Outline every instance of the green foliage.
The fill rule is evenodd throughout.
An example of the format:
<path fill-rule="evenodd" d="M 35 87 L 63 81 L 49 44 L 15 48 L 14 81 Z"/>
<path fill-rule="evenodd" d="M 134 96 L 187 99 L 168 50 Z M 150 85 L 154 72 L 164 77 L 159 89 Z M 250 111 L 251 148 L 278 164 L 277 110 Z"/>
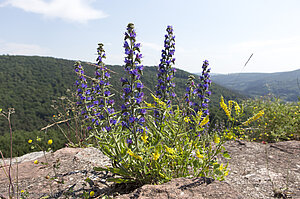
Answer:
<path fill-rule="evenodd" d="M 246 138 L 250 140 L 256 141 L 275 142 L 289 140 L 293 139 L 298 140 L 300 139 L 300 101 L 297 103 L 290 103 L 284 102 L 278 98 L 270 96 L 259 98 L 252 100 L 247 100 L 244 105 L 248 107 L 248 111 L 257 112 L 257 110 L 264 110 L 264 116 L 252 124 L 246 132 Z"/>
<path fill-rule="evenodd" d="M 12 126 L 13 130 L 22 130 L 30 132 L 45 127 L 47 124 L 52 123 L 53 115 L 58 115 L 51 107 L 53 100 L 57 100 L 60 96 L 71 96 L 66 92 L 69 88 L 73 90 L 76 77 L 73 72 L 74 61 L 67 60 L 48 57 L 28 56 L 17 56 L 1 55 L 0 58 L 0 107 L 5 110 L 11 107 L 15 108 L 16 113 L 12 117 Z M 221 95 L 231 99 L 243 98 L 243 96 L 235 93 L 218 85 L 213 84 L 211 88 L 212 93 L 210 109 L 212 122 L 214 118 L 222 118 L 223 116 L 219 110 L 218 102 Z M 120 78 L 125 75 L 123 68 L 115 65 L 109 67 L 113 74 L 110 81 L 114 88 L 115 96 L 112 98 L 116 101 L 115 108 L 119 109 L 121 105 L 121 94 L 117 91 L 121 90 Z M 141 80 L 145 86 L 145 96 L 150 96 L 150 90 L 155 90 L 155 83 L 157 67 L 145 67 L 143 76 Z M 178 69 L 175 75 L 176 92 L 178 96 L 184 96 L 186 80 L 190 74 L 182 70 Z M 8 125 L 6 119 L 0 118 L 0 135 L 3 135 L 8 129 Z M 94 67 L 86 67 L 86 74 L 90 76 L 94 74 Z M 181 102 L 180 98 L 174 101 Z M 86 63 L 82 64 L 86 66 L 90 64 Z M 149 101 L 153 100 L 150 97 Z"/>
<path fill-rule="evenodd" d="M 111 132 L 107 132 L 101 137 L 96 136 L 99 142 L 100 148 L 105 154 L 113 160 L 113 167 L 109 168 L 95 168 L 95 170 L 100 171 L 106 170 L 116 174 L 121 177 L 108 179 L 117 183 L 126 182 L 135 182 L 139 184 L 157 184 L 169 181 L 173 178 L 195 176 L 205 176 L 223 180 L 228 173 L 227 167 L 222 164 L 218 163 L 217 156 L 221 154 L 226 158 L 230 158 L 222 145 L 226 139 L 215 135 L 213 138 L 206 134 L 198 136 L 199 132 L 203 131 L 204 127 L 208 120 L 203 120 L 202 113 L 199 112 L 193 116 L 188 117 L 183 114 L 183 110 L 177 106 L 173 107 L 169 107 L 159 99 L 154 97 L 156 104 L 147 103 L 148 109 L 148 113 L 146 116 L 146 124 L 143 133 L 140 133 L 137 138 L 137 143 L 128 143 L 127 138 L 131 136 L 131 132 L 124 130 L 118 125 Z M 164 116 L 164 122 L 157 126 L 152 111 L 159 110 Z M 193 130 L 189 128 L 188 120 L 193 120 L 197 124 Z"/>

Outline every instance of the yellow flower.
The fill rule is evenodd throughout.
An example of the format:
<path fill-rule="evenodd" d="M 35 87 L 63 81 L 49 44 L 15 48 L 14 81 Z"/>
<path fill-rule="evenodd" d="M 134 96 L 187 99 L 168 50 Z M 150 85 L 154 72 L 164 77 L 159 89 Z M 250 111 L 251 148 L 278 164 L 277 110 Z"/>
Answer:
<path fill-rule="evenodd" d="M 91 191 L 89 195 L 91 196 L 89 197 L 93 197 L 95 193 L 93 192 L 95 191 Z"/>
<path fill-rule="evenodd" d="M 35 159 L 34 164 L 38 164 L 39 162 L 40 161 L 36 160 Z"/>
<path fill-rule="evenodd" d="M 228 175 L 229 171 L 227 169 L 224 174 L 226 177 Z"/>
<path fill-rule="evenodd" d="M 231 119 L 231 115 L 230 111 L 224 101 L 223 95 L 222 97 L 221 95 L 221 100 L 220 105 L 229 119 Z"/>
<path fill-rule="evenodd" d="M 262 110 L 263 111 L 259 111 L 257 114 L 250 118 L 246 121 L 243 123 L 241 124 L 246 125 L 247 125 L 252 122 L 256 120 L 257 120 L 264 115 L 264 111 Z"/>
<path fill-rule="evenodd" d="M 142 139 L 145 144 L 147 141 L 148 136 L 146 134 L 144 130 L 143 136 L 140 138 Z"/>
<path fill-rule="evenodd" d="M 214 137 L 214 141 L 216 144 L 220 143 L 220 139 L 216 134 Z"/>
<path fill-rule="evenodd" d="M 152 107 L 156 107 L 150 103 L 145 102 L 146 106 L 150 108 Z"/>
<path fill-rule="evenodd" d="M 209 116 L 207 115 L 201 122 L 199 126 L 201 127 L 205 125 L 209 122 Z"/>
<path fill-rule="evenodd" d="M 51 145 L 53 142 L 51 138 L 49 141 L 48 139 L 48 145 Z"/>
<path fill-rule="evenodd" d="M 176 151 L 172 148 L 168 148 L 170 147 L 165 146 L 166 150 L 169 154 L 174 154 L 175 152 Z"/>
<path fill-rule="evenodd" d="M 21 193 L 24 193 L 26 191 L 22 190 L 21 189 Z"/>
<path fill-rule="evenodd" d="M 152 152 L 153 158 L 153 160 L 156 161 L 160 156 L 161 155 L 157 152 L 153 153 Z"/>
<path fill-rule="evenodd" d="M 53 118 L 57 116 L 53 115 Z"/>
<path fill-rule="evenodd" d="M 219 168 L 221 172 L 225 167 L 223 165 L 223 163 L 221 163 Z"/>
<path fill-rule="evenodd" d="M 142 157 L 133 153 L 131 150 L 132 149 L 128 149 L 127 153 L 131 156 L 137 159 L 142 160 Z"/>
<path fill-rule="evenodd" d="M 200 109 L 197 113 L 199 117 L 201 117 L 203 113 L 202 112 Z"/>
<path fill-rule="evenodd" d="M 199 150 L 196 151 L 196 155 L 199 159 L 203 159 L 204 157 L 200 152 Z"/>
<path fill-rule="evenodd" d="M 137 159 L 142 160 L 142 157 L 138 155 L 133 156 Z"/>
<path fill-rule="evenodd" d="M 191 121 L 189 117 L 187 115 L 184 119 L 185 122 L 187 123 Z"/>
<path fill-rule="evenodd" d="M 39 143 L 41 141 L 41 137 L 40 139 L 37 135 L 37 139 L 36 139 Z"/>
<path fill-rule="evenodd" d="M 293 134 L 290 134 L 290 136 L 293 136 Z"/>
<path fill-rule="evenodd" d="M 31 144 L 32 142 L 31 138 L 30 140 L 29 138 L 28 143 Z"/>
<path fill-rule="evenodd" d="M 130 150 L 132 149 L 128 149 L 127 153 L 131 156 L 134 157 L 136 155 Z"/>
<path fill-rule="evenodd" d="M 237 115 L 239 115 L 239 114 L 241 110 L 241 109 L 238 103 L 236 102 L 234 102 L 235 104 L 234 108 L 236 112 Z"/>

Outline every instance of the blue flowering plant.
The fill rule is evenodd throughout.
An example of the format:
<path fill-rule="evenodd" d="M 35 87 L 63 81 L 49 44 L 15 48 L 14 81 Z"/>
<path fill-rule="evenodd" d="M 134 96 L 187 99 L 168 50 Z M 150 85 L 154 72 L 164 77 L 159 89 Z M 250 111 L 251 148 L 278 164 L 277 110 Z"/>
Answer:
<path fill-rule="evenodd" d="M 210 84 L 208 62 L 204 61 L 202 77 L 200 77 L 201 83 L 196 86 L 192 78 L 189 79 L 186 100 L 187 108 L 181 109 L 182 105 L 172 105 L 172 100 L 175 96 L 175 86 L 173 82 L 175 73 L 173 66 L 175 62 L 174 54 L 175 50 L 175 38 L 172 27 L 168 26 L 157 77 L 156 95 L 152 95 L 155 103 L 147 103 L 144 99 L 143 84 L 141 80 L 143 72 L 141 44 L 137 42 L 134 24 L 130 23 L 125 33 L 124 44 L 125 54 L 124 67 L 125 75 L 121 78 L 122 92 L 122 104 L 119 110 L 115 111 L 113 107 L 112 94 L 110 90 L 111 86 L 108 81 L 110 77 L 109 70 L 104 65 L 105 54 L 102 43 L 98 48 L 98 57 L 96 67 L 96 77 L 92 79 L 92 86 L 88 87 L 87 78 L 79 62 L 74 66 L 79 78 L 77 82 L 78 107 L 81 107 L 80 113 L 90 134 L 97 142 L 97 147 L 112 160 L 112 167 L 96 167 L 95 171 L 108 171 L 117 175 L 107 180 L 119 183 L 124 182 L 133 182 L 141 185 L 162 183 L 178 177 L 203 176 L 215 178 L 221 180 L 228 174 L 227 166 L 218 162 L 217 155 L 223 154 L 225 158 L 229 156 L 222 146 L 221 138 L 216 136 L 211 139 L 203 139 L 203 134 L 209 122 L 208 104 L 210 93 L 207 88 Z"/>
<path fill-rule="evenodd" d="M 173 82 L 176 70 L 176 69 L 171 66 L 175 64 L 175 58 L 173 57 L 175 52 L 175 37 L 173 34 L 173 28 L 172 26 L 168 26 L 166 30 L 167 34 L 165 35 L 164 46 L 161 56 L 160 63 L 158 67 L 157 80 L 158 82 L 156 86 L 156 94 L 159 99 L 170 107 L 172 106 L 172 101 L 175 97 L 176 95 L 174 90 L 175 86 L 175 83 Z M 159 126 L 163 121 L 164 117 L 163 113 L 157 109 L 155 110 L 154 111 L 154 116 L 156 117 L 156 121 Z"/>

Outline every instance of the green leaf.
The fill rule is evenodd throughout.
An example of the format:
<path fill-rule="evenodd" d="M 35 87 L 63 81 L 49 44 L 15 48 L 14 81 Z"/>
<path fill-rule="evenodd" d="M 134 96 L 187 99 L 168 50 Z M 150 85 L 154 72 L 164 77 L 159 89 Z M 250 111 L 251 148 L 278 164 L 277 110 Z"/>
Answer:
<path fill-rule="evenodd" d="M 132 179 L 129 179 L 117 178 L 108 178 L 107 181 L 110 182 L 121 183 L 125 183 L 136 182 Z"/>
<path fill-rule="evenodd" d="M 223 157 L 227 159 L 231 159 L 230 154 L 229 156 L 228 152 L 224 152 L 223 155 Z"/>
<path fill-rule="evenodd" d="M 93 170 L 96 171 L 109 171 L 109 169 L 108 168 L 98 167 L 94 167 Z"/>

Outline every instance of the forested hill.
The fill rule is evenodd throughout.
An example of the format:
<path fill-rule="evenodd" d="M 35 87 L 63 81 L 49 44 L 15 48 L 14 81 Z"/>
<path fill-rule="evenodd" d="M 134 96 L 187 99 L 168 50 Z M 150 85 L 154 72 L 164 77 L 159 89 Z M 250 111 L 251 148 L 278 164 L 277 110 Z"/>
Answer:
<path fill-rule="evenodd" d="M 21 130 L 30 131 L 40 129 L 49 123 L 52 116 L 56 112 L 51 108 L 52 100 L 56 100 L 58 97 L 65 96 L 67 89 L 74 89 L 74 84 L 76 77 L 73 67 L 75 61 L 47 57 L 29 56 L 16 56 L 2 55 L 0 58 L 0 108 L 6 110 L 10 107 L 14 107 L 16 112 L 12 117 L 13 126 L 14 130 Z M 221 94 L 228 99 L 239 99 L 244 97 L 218 85 L 213 84 L 211 88 L 212 94 L 212 101 L 210 105 L 211 112 L 213 116 L 219 111 L 219 102 Z M 175 80 L 178 99 L 182 99 L 185 92 L 185 86 L 187 78 L 190 74 L 181 70 L 177 70 Z M 142 80 L 146 87 L 154 90 L 156 83 L 156 67 L 145 67 Z M 113 72 L 111 82 L 115 90 L 120 91 L 121 87 L 120 78 L 125 74 L 122 66 L 108 66 Z M 4 118 L 0 118 L 0 135 L 7 130 L 7 123 Z M 86 63 L 81 63 L 85 68 L 87 74 L 93 75 L 94 68 Z M 121 102 L 119 92 L 115 96 L 117 102 Z M 148 91 L 144 89 L 147 97 Z M 146 100 L 150 101 L 150 97 Z"/>
<path fill-rule="evenodd" d="M 297 101 L 300 94 L 300 69 L 296 70 L 287 72 L 267 73 L 239 73 L 224 75 L 219 74 L 217 75 L 212 75 L 212 79 L 214 82 L 222 84 L 225 87 L 253 97 L 258 96 L 263 96 L 271 93 L 278 97 L 287 101 Z"/>

